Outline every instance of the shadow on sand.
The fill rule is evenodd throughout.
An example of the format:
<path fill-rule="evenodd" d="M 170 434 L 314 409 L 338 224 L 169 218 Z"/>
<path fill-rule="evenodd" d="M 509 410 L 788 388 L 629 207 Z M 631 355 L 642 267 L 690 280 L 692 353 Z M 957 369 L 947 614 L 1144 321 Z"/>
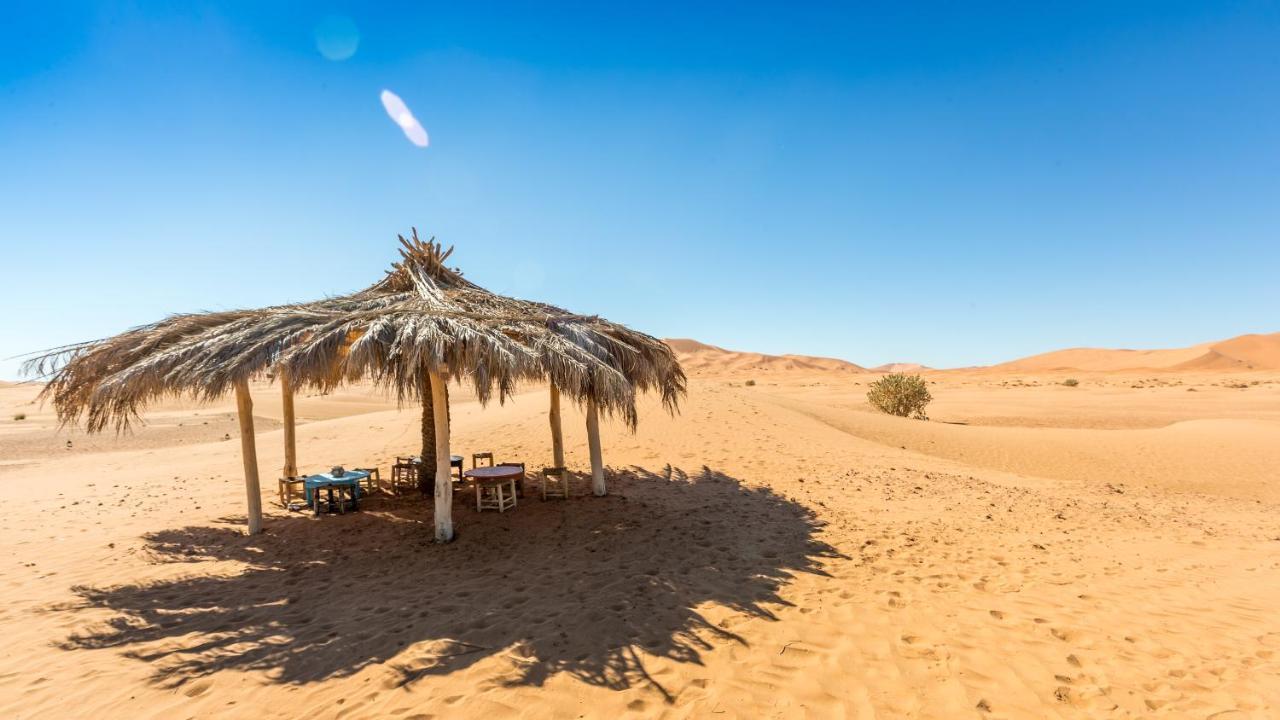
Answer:
<path fill-rule="evenodd" d="M 364 512 L 313 519 L 308 516 L 269 519 L 265 535 L 245 538 L 238 528 L 197 526 L 159 532 L 144 538 L 155 561 L 202 564 L 220 560 L 240 562 L 239 573 L 227 576 L 228 566 L 167 581 L 102 588 L 75 587 L 82 602 L 65 609 L 106 608 L 117 616 L 64 641 L 66 650 L 123 648 L 126 656 L 154 664 L 155 682 L 172 687 L 223 670 L 262 670 L 282 683 L 304 683 L 354 674 L 369 665 L 386 664 L 390 686 L 463 669 L 490 655 L 504 655 L 512 665 L 495 683 L 538 685 L 555 673 L 569 673 L 586 682 L 618 690 L 642 683 L 672 697 L 645 672 L 643 654 L 694 664 L 717 642 L 747 642 L 704 618 L 697 608 L 712 602 L 752 616 L 773 618 L 771 607 L 788 605 L 778 591 L 796 572 L 821 573 L 820 560 L 838 555 L 814 537 L 820 525 L 809 510 L 764 488 L 748 488 L 735 479 L 705 468 L 693 477 L 669 467 L 659 474 L 636 468 L 613 471 L 610 497 L 541 502 L 531 497 L 514 512 L 478 514 L 458 502 L 459 540 L 445 547 L 431 544 L 430 505 L 420 500 L 370 500 Z"/>

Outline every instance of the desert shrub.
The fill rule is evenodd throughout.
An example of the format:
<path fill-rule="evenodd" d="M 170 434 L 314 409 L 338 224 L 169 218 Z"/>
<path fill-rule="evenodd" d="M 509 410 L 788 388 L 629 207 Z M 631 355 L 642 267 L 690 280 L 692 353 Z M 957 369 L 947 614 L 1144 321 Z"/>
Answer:
<path fill-rule="evenodd" d="M 745 381 L 744 385 L 748 387 L 751 387 L 756 385 L 756 381 L 752 379 L 750 380 Z"/>
<path fill-rule="evenodd" d="M 918 375 L 909 375 L 898 373 L 891 373 L 871 384 L 867 394 L 868 402 L 875 408 L 892 415 L 927 420 L 925 409 L 932 398 L 922 377 Z"/>
<path fill-rule="evenodd" d="M 1069 387 L 1075 387 L 1079 385 L 1079 381 L 1074 378 L 1068 378 L 1063 381 L 1062 385 Z"/>
<path fill-rule="evenodd" d="M 26 419 L 26 415 L 23 413 L 18 413 L 13 416 L 13 421 L 21 421 Z"/>

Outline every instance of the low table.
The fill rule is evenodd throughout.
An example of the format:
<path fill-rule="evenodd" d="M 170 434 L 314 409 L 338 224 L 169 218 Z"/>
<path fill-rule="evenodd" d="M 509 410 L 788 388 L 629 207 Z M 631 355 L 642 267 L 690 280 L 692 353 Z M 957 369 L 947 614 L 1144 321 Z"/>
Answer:
<path fill-rule="evenodd" d="M 500 512 L 516 507 L 516 482 L 524 476 L 523 467 L 498 465 L 489 467 L 477 467 L 465 472 L 463 476 L 474 479 L 476 486 L 477 511 L 488 509 L 496 509 Z M 510 494 L 505 493 L 509 486 Z"/>
<path fill-rule="evenodd" d="M 371 472 L 362 470 L 347 470 L 342 476 L 338 477 L 325 473 L 309 476 L 304 479 L 304 492 L 306 503 L 314 508 L 316 514 L 319 514 L 320 501 L 317 493 L 321 490 L 327 490 L 329 511 L 333 512 L 335 507 L 334 490 L 349 491 L 352 499 L 353 510 L 358 510 L 358 500 L 360 492 L 360 483 L 370 477 Z M 340 498 L 337 506 L 341 512 L 342 506 Z"/>
<path fill-rule="evenodd" d="M 458 472 L 457 480 L 460 482 L 463 481 L 464 457 L 457 455 L 450 455 L 450 465 L 451 471 L 456 468 Z M 414 461 L 421 467 L 423 467 L 421 456 L 413 456 Z M 434 477 L 434 473 L 430 473 L 430 477 Z"/>

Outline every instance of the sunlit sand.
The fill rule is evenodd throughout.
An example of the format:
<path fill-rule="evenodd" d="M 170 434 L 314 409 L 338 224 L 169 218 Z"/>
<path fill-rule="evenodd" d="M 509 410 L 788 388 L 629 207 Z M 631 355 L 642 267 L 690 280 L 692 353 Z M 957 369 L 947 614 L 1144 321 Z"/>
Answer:
<path fill-rule="evenodd" d="M 1271 717 L 1280 711 L 1280 540 L 1275 473 L 1280 464 L 1280 368 L 1275 335 L 1248 339 L 1250 370 L 1196 351 L 1171 351 L 1147 370 L 1126 366 L 1105 351 L 1071 352 L 1072 371 L 1035 359 L 984 370 L 926 372 L 934 398 L 928 422 L 888 417 L 866 407 L 866 386 L 878 376 L 841 361 L 738 353 L 673 341 L 692 382 L 681 414 L 671 418 L 647 397 L 638 433 L 603 425 L 611 495 L 556 502 L 525 498 L 515 512 L 480 514 L 458 502 L 455 543 L 432 544 L 430 503 L 417 497 L 369 499 L 358 514 L 313 516 L 279 508 L 266 482 L 264 534 L 244 536 L 244 497 L 233 404 L 160 406 L 136 433 L 118 438 L 56 431 L 50 410 L 29 404 L 38 387 L 0 385 L 0 471 L 13 489 L 1 533 L 10 558 L 4 569 L 1 715 L 8 717 L 203 717 L 859 717 Z M 375 463 L 384 469 L 418 443 L 418 413 L 359 385 L 328 396 L 298 395 L 298 455 L 304 469 Z M 453 399 L 453 448 L 547 465 L 546 388 L 530 386 L 506 404 L 483 409 L 458 388 Z M 255 386 L 259 458 L 264 469 L 281 464 L 278 394 Z M 570 403 L 564 413 L 567 464 L 581 473 L 588 465 L 582 413 Z"/>

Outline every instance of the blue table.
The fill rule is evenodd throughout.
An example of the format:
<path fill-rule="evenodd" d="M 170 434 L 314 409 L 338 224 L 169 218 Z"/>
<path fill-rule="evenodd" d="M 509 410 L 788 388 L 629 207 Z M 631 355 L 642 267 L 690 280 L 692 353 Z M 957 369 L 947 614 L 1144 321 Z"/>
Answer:
<path fill-rule="evenodd" d="M 348 470 L 340 477 L 335 477 L 328 473 L 307 476 L 304 480 L 305 500 L 308 506 L 313 505 L 313 491 L 325 489 L 330 489 L 330 503 L 332 506 L 332 487 L 351 487 L 353 502 L 358 501 L 360 490 L 360 482 L 370 477 L 370 472 L 361 470 Z"/>

